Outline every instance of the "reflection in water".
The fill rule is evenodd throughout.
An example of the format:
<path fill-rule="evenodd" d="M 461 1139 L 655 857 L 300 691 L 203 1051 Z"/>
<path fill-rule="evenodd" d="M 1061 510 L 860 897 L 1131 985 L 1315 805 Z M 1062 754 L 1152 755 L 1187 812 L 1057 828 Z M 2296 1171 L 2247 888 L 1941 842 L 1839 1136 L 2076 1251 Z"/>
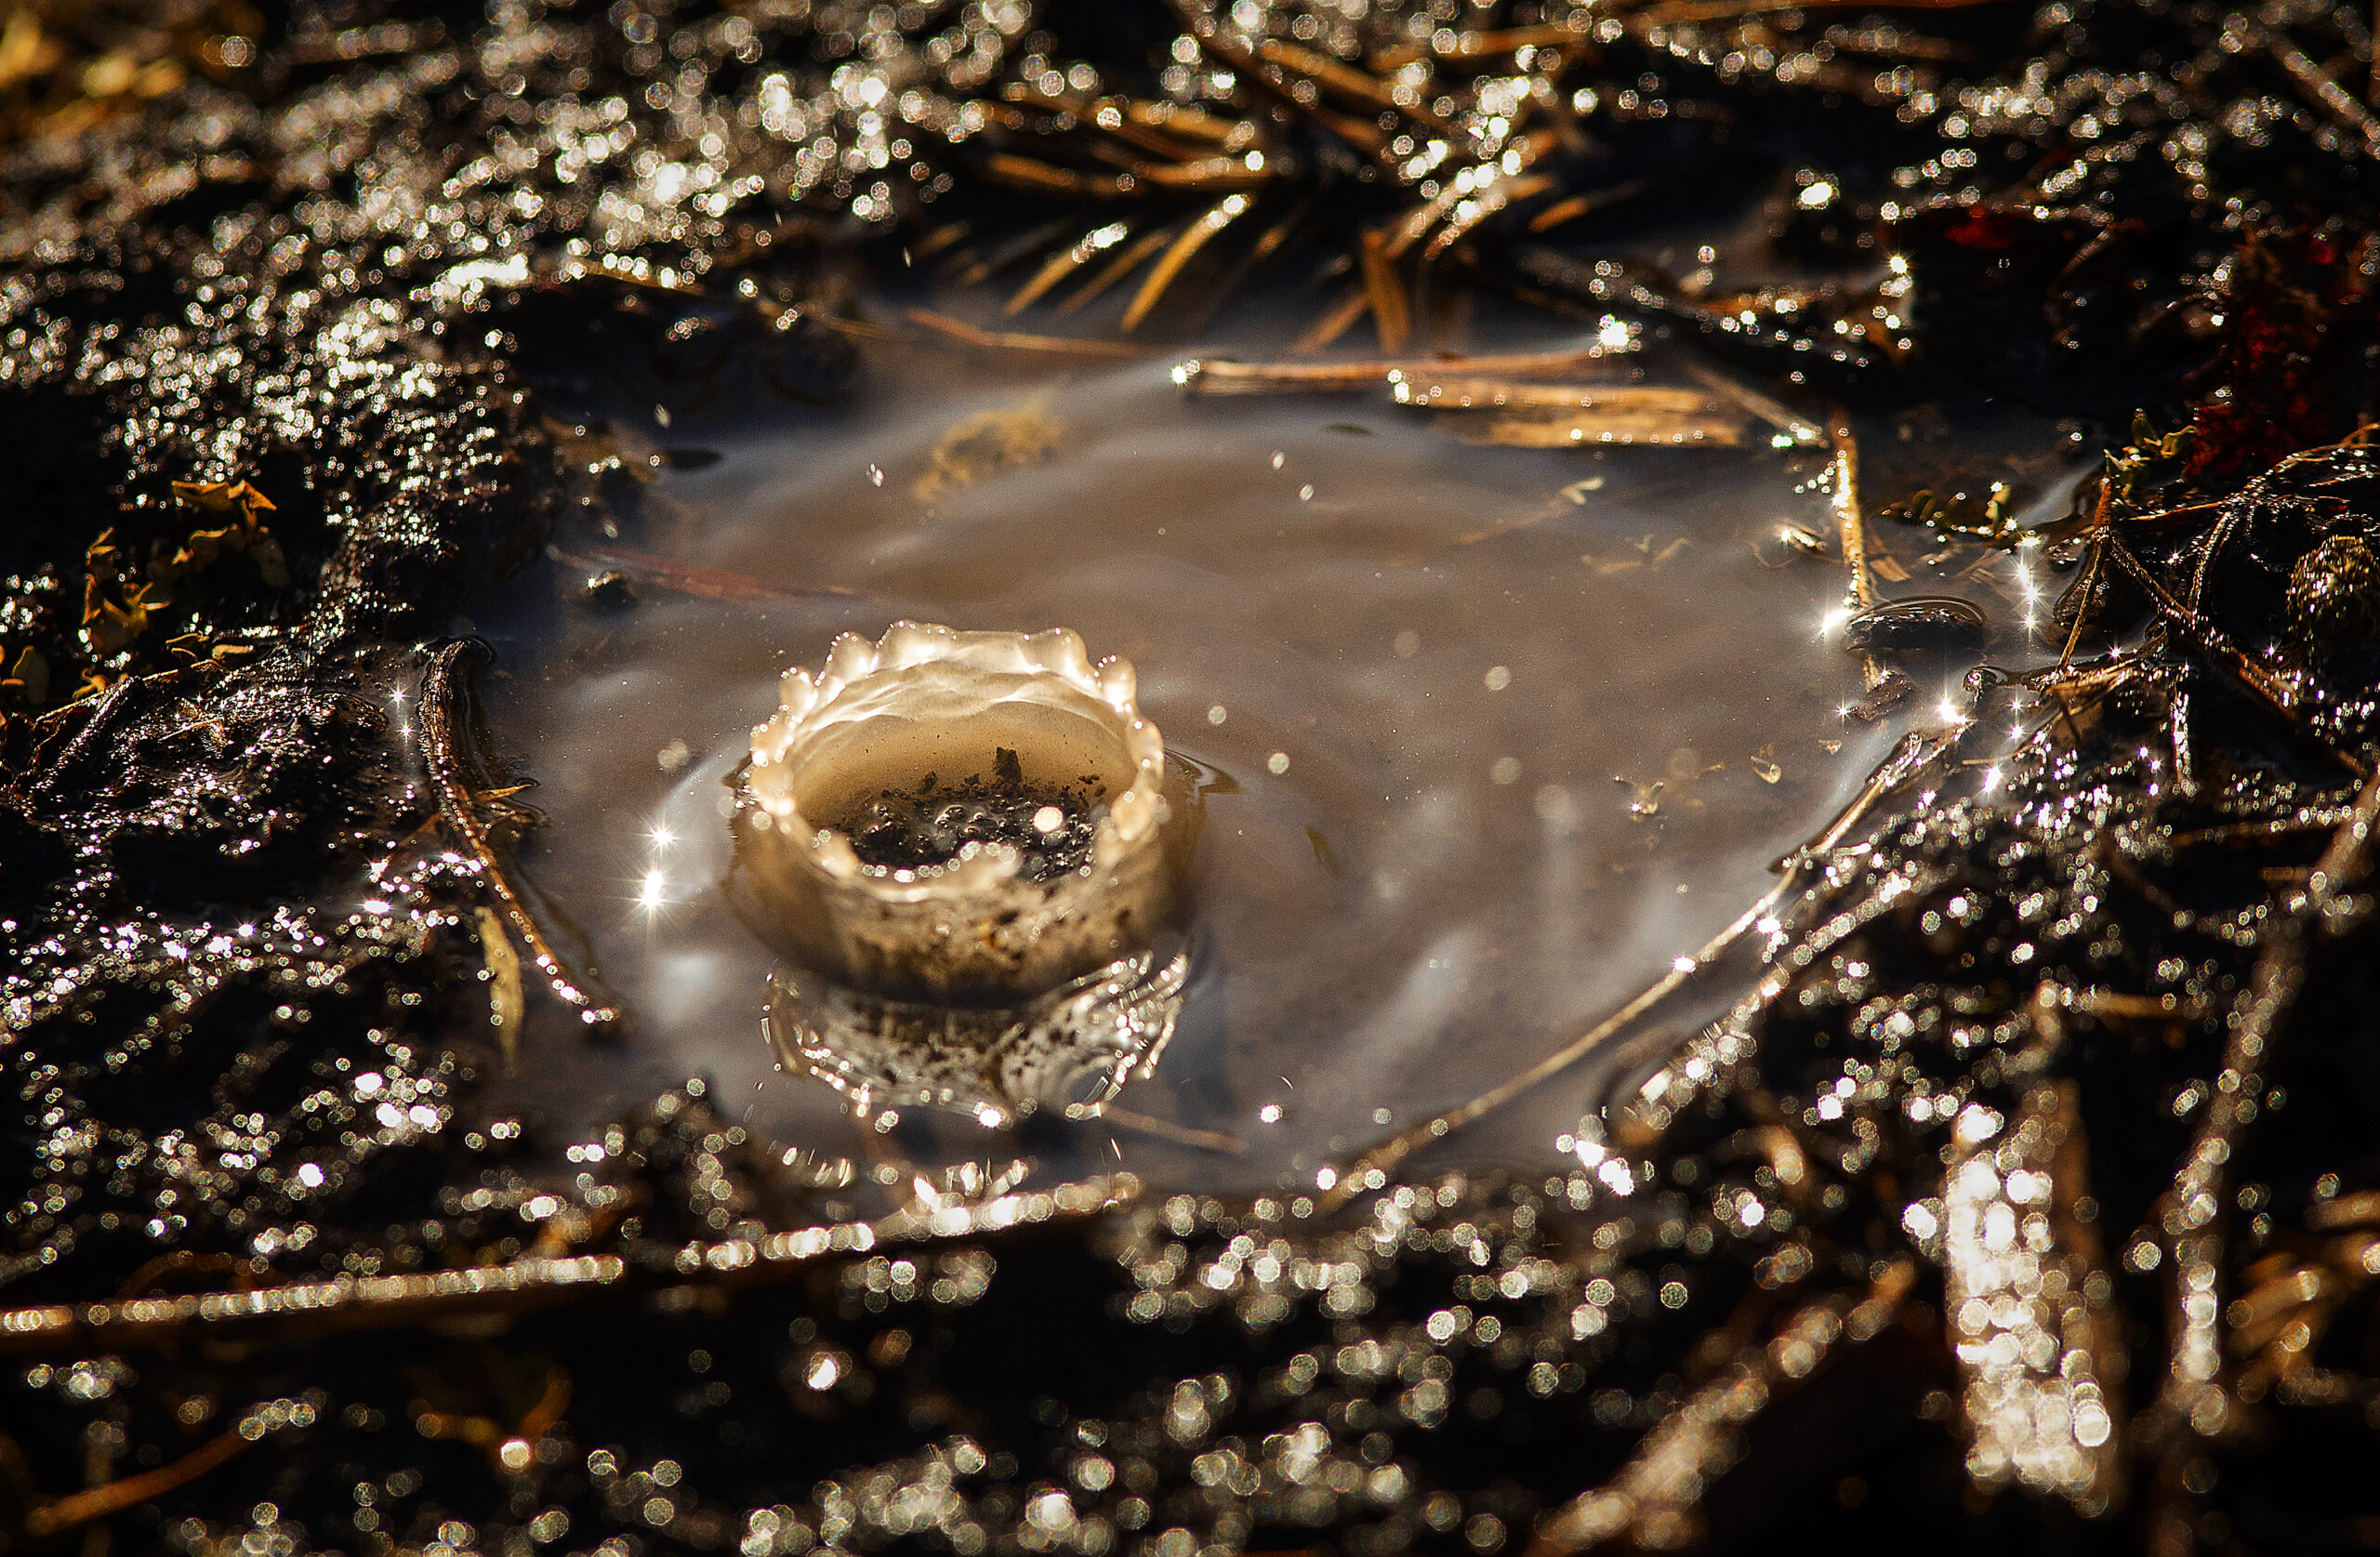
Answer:
<path fill-rule="evenodd" d="M 834 635 L 909 616 L 974 627 L 1071 627 L 1140 666 L 1139 705 L 1210 778 L 1187 926 L 1198 948 L 1163 1062 L 1128 1095 L 1135 1113 L 1246 1142 L 1234 1159 L 1044 1111 L 1029 1144 L 1051 1173 L 1123 1161 L 1161 1186 L 1267 1186 L 1486 1089 L 1567 1042 L 1729 921 L 1773 883 L 1767 866 L 1850 796 L 1897 732 L 1842 719 L 1858 668 L 1821 627 L 1844 591 L 1840 561 L 1797 556 L 1778 539 L 1788 525 L 1831 534 L 1819 454 L 1791 449 L 1559 451 L 1466 447 L 1422 411 L 1333 396 L 1184 400 L 1164 362 L 1068 371 L 884 346 L 856 404 L 708 437 L 725 457 L 662 479 L 634 547 L 762 587 L 742 600 L 653 586 L 634 608 L 605 613 L 578 600 L 579 574 L 561 571 L 548 620 L 483 624 L 516 679 L 490 688 L 497 727 L 522 743 L 556 825 L 526 862 L 549 894 L 578 906 L 607 974 L 639 1012 L 637 1036 L 595 1057 L 553 1036 L 512 1084 L 517 1101 L 573 1122 L 656 1082 L 701 1071 L 778 1140 L 852 1142 L 852 1099 L 947 1093 L 960 1107 L 1006 1095 L 979 1070 L 853 1060 L 832 1087 L 780 1072 L 760 1028 L 774 961 L 726 907 L 728 777 L 787 663 L 819 663 Z M 1552 1095 L 1501 1114 L 1479 1149 L 1507 1161 L 1546 1160 L 1597 1081 L 1591 1065 Z M 1043 428 L 1034 461 L 960 467 L 939 449 L 973 417 L 1024 409 Z M 983 1132 L 908 1113 L 892 1145 L 916 1160 L 981 1154 Z M 1957 690 L 1958 665 L 1920 684 L 1926 703 Z M 1882 538 L 1913 572 L 1924 563 L 1897 531 Z"/>
<path fill-rule="evenodd" d="M 966 1114 L 986 1127 L 998 1128 L 1046 1104 L 1078 1113 L 1109 1102 L 1135 1073 L 1144 1076 L 1156 1067 L 1175 1027 L 1191 961 L 1186 946 L 1162 960 L 1155 950 L 1137 953 L 1013 1006 L 990 1008 L 902 1000 L 848 987 L 812 970 L 782 967 L 772 976 L 767 1031 L 782 1055 L 849 1098 L 863 1115 L 929 1104 Z"/>

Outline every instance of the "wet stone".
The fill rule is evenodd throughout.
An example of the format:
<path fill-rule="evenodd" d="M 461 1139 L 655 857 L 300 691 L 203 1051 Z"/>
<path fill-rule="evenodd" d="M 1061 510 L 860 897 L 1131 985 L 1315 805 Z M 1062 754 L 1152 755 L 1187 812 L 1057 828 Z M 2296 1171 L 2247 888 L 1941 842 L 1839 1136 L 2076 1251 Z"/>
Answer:
<path fill-rule="evenodd" d="M 1983 640 L 1986 620 L 1982 613 L 1966 600 L 1946 597 L 1891 600 L 1852 618 L 1844 629 L 1844 646 L 1857 651 L 1975 648 Z"/>

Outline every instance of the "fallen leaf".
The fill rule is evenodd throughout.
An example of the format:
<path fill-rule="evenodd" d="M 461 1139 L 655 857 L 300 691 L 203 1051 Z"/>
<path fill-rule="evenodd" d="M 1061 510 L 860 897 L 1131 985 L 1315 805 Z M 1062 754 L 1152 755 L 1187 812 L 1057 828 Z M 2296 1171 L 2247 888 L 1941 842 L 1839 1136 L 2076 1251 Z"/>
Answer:
<path fill-rule="evenodd" d="M 1658 813 L 1659 807 L 1659 797 L 1666 785 L 1665 781 L 1656 780 L 1646 783 L 1614 774 L 1614 782 L 1627 786 L 1633 791 L 1629 808 L 1631 817 L 1640 820 L 1650 818 Z"/>
<path fill-rule="evenodd" d="M 485 961 L 491 1005 L 491 1021 L 500 1050 L 508 1065 L 516 1059 L 524 1002 L 519 958 L 495 909 L 483 906 L 476 911 L 477 930 Z"/>

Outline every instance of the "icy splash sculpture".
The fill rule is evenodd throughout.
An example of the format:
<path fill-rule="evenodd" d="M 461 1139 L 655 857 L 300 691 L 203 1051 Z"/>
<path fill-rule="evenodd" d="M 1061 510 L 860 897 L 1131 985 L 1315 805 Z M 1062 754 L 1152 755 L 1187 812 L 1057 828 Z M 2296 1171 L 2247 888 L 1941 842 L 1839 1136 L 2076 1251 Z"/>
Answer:
<path fill-rule="evenodd" d="M 1181 877 L 1198 819 L 1193 787 L 1171 775 L 1159 731 L 1138 711 L 1132 666 L 1113 656 L 1094 665 L 1075 632 L 965 632 L 901 621 L 873 643 L 853 633 L 837 639 L 821 673 L 787 672 L 777 715 L 756 730 L 734 814 L 737 855 L 732 891 L 741 915 L 783 960 L 773 985 L 768 1026 L 783 1059 L 841 1089 L 862 1112 L 934 1104 L 999 1126 L 1041 1107 L 1094 1108 L 1155 1062 L 1172 1032 L 1190 960 L 1180 915 Z"/>

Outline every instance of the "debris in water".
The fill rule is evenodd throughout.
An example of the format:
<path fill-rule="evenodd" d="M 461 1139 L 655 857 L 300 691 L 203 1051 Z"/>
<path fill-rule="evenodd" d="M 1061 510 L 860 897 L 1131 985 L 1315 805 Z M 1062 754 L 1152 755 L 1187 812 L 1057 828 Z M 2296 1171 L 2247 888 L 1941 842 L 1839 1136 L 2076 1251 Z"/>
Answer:
<path fill-rule="evenodd" d="M 637 594 L 633 578 L 622 569 L 608 569 L 586 576 L 580 592 L 590 603 L 609 609 L 621 609 L 635 604 Z"/>
<path fill-rule="evenodd" d="M 1047 397 L 1014 410 L 977 412 L 964 418 L 940 437 L 931 454 L 929 468 L 913 482 L 913 494 L 922 502 L 933 504 L 1001 471 L 1038 464 L 1058 448 L 1064 429 L 1047 412 Z"/>
<path fill-rule="evenodd" d="M 1696 397 L 1696 409 L 1679 411 L 1661 404 L 1630 400 L 1631 391 L 1621 389 L 1589 410 L 1535 416 L 1501 416 L 1481 422 L 1463 416 L 1453 422 L 1459 439 L 1468 444 L 1548 449 L 1644 445 L 1680 447 L 1736 448 L 1745 444 L 1749 423 L 1709 399 Z"/>
<path fill-rule="evenodd" d="M 1859 652 L 1924 649 L 1965 650 L 1981 646 L 1987 621 L 1981 609 L 1960 598 L 1925 596 L 1884 600 L 1851 616 L 1844 627 L 1844 646 Z"/>

